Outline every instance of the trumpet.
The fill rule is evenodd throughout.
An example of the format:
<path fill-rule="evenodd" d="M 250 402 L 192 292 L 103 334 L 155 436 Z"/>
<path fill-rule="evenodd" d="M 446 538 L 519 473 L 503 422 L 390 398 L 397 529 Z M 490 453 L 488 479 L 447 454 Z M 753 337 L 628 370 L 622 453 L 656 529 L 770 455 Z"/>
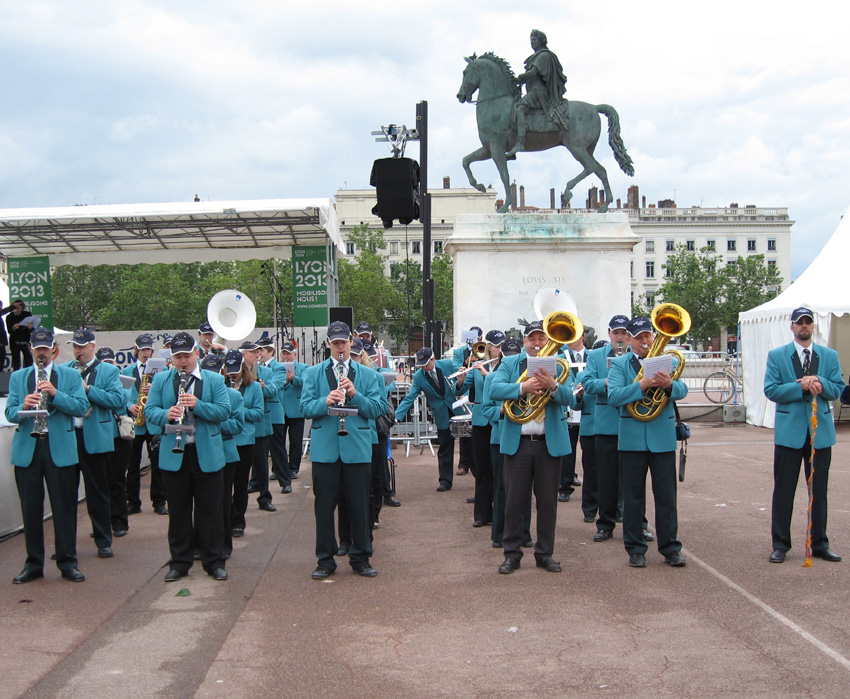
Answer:
<path fill-rule="evenodd" d="M 686 366 L 683 354 L 677 350 L 663 351 L 670 339 L 686 335 L 691 326 L 691 318 L 687 311 L 677 304 L 667 303 L 656 306 L 652 311 L 650 320 L 657 333 L 656 337 L 648 351 L 646 357 L 660 356 L 662 354 L 670 354 L 676 357 L 678 362 L 671 375 L 672 380 L 678 380 Z M 631 403 L 626 406 L 631 417 L 640 422 L 648 422 L 659 416 L 668 400 L 665 390 L 657 386 L 646 391 L 641 400 Z M 639 382 L 643 377 L 643 366 L 636 376 L 635 382 Z"/>
<path fill-rule="evenodd" d="M 553 311 L 547 315 L 543 322 L 543 330 L 548 339 L 543 348 L 538 352 L 537 356 L 551 356 L 556 354 L 564 344 L 570 343 L 582 336 L 584 330 L 582 322 L 574 314 L 564 311 Z M 517 399 L 509 400 L 503 403 L 505 416 L 514 423 L 525 424 L 539 418 L 551 397 L 548 392 L 542 396 L 526 394 Z M 564 384 L 570 375 L 570 365 L 564 358 L 558 358 L 558 364 L 562 372 L 555 378 L 559 384 Z M 528 372 L 524 371 L 516 382 L 521 383 L 528 379 Z"/>

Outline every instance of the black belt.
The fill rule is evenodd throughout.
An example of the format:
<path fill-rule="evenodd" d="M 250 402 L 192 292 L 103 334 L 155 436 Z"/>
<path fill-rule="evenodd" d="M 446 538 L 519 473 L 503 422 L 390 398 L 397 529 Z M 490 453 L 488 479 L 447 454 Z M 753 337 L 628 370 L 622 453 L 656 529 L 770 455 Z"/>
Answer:
<path fill-rule="evenodd" d="M 545 432 L 544 434 L 526 435 L 520 435 L 521 439 L 525 439 L 531 441 L 545 441 Z"/>

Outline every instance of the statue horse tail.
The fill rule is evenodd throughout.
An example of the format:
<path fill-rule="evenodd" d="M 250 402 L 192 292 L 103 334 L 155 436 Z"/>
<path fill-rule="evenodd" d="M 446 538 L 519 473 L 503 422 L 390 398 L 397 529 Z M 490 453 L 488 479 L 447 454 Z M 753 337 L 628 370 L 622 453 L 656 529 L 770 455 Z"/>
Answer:
<path fill-rule="evenodd" d="M 620 134 L 620 127 L 618 114 L 612 106 L 605 104 L 596 105 L 596 110 L 600 113 L 605 115 L 608 119 L 609 144 L 613 152 L 615 158 L 622 171 L 629 176 L 634 176 L 634 169 L 632 160 L 628 154 Z"/>

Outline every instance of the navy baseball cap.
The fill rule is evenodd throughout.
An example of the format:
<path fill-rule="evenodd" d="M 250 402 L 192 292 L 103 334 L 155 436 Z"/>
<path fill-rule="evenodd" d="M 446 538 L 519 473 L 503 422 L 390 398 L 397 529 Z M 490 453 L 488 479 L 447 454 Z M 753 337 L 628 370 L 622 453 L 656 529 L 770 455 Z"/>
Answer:
<path fill-rule="evenodd" d="M 532 333 L 536 331 L 544 332 L 543 327 L 543 322 L 539 320 L 529 323 L 526 327 L 524 333 L 524 337 L 528 336 Z"/>
<path fill-rule="evenodd" d="M 359 356 L 363 350 L 363 343 L 360 339 L 355 337 L 352 341 L 350 350 L 350 354 Z"/>
<path fill-rule="evenodd" d="M 211 325 L 208 321 L 204 321 L 199 325 L 198 330 L 199 334 L 214 334 L 214 331 Z"/>
<path fill-rule="evenodd" d="M 30 334 L 30 343 L 31 347 L 54 347 L 54 338 L 53 333 L 46 328 L 42 327 L 38 327 Z"/>
<path fill-rule="evenodd" d="M 506 335 L 502 331 L 496 330 L 491 330 L 486 334 L 485 338 L 486 342 L 497 346 L 502 344 L 506 339 Z"/>
<path fill-rule="evenodd" d="M 73 335 L 72 339 L 65 344 L 74 344 L 78 346 L 83 346 L 95 342 L 95 338 L 94 334 L 91 330 L 84 328 L 79 328 Z"/>
<path fill-rule="evenodd" d="M 107 347 L 102 347 L 96 350 L 95 357 L 102 361 L 115 361 L 115 353 L 111 348 Z"/>
<path fill-rule="evenodd" d="M 629 318 L 623 315 L 614 315 L 609 322 L 608 327 L 610 330 L 621 329 L 627 329 L 629 322 Z"/>
<path fill-rule="evenodd" d="M 370 335 L 373 331 L 369 323 L 365 321 L 361 321 L 355 328 L 355 333 L 358 334 L 369 333 Z"/>
<path fill-rule="evenodd" d="M 238 350 L 229 350 L 225 356 L 224 360 L 224 364 L 226 368 L 226 372 L 230 374 L 240 373 L 244 361 L 241 352 Z"/>
<path fill-rule="evenodd" d="M 335 321 L 328 326 L 327 336 L 328 342 L 336 340 L 348 340 L 351 335 L 350 328 L 346 323 Z"/>
<path fill-rule="evenodd" d="M 374 357 L 378 355 L 378 351 L 374 346 L 374 344 L 368 341 L 362 341 L 363 350 L 371 357 Z"/>
<path fill-rule="evenodd" d="M 201 369 L 208 370 L 216 373 L 220 372 L 223 365 L 222 359 L 216 354 L 208 353 L 200 362 Z"/>
<path fill-rule="evenodd" d="M 501 350 L 502 355 L 506 357 L 516 355 L 522 352 L 523 346 L 519 340 L 515 338 L 507 338 L 502 345 Z"/>
<path fill-rule="evenodd" d="M 196 345 L 195 340 L 192 336 L 185 332 L 178 332 L 173 336 L 171 344 L 171 353 L 173 354 L 188 353 L 193 351 Z"/>
<path fill-rule="evenodd" d="M 148 334 L 140 334 L 135 340 L 135 348 L 140 349 L 146 348 L 153 349 L 154 343 L 152 336 Z"/>
<path fill-rule="evenodd" d="M 599 340 L 594 343 L 592 349 L 597 349 L 609 345 L 609 342 L 606 340 Z"/>
<path fill-rule="evenodd" d="M 793 310 L 791 316 L 791 322 L 798 322 L 802 318 L 807 316 L 814 322 L 815 317 L 813 312 L 808 308 L 804 307 L 800 307 Z"/>
<path fill-rule="evenodd" d="M 286 340 L 281 345 L 281 351 L 289 353 L 295 352 L 296 348 L 290 341 Z"/>
<path fill-rule="evenodd" d="M 652 332 L 653 330 L 652 324 L 649 318 L 645 316 L 639 315 L 630 320 L 626 327 L 628 333 L 631 337 L 635 337 L 643 332 Z"/>
<path fill-rule="evenodd" d="M 173 339 L 173 337 L 172 336 L 168 334 L 164 334 L 162 340 L 163 342 L 163 346 L 166 347 L 170 345 Z"/>
<path fill-rule="evenodd" d="M 245 351 L 249 351 L 258 349 L 258 345 L 254 342 L 249 340 L 245 340 L 239 347 L 238 350 Z"/>
<path fill-rule="evenodd" d="M 479 339 L 483 334 L 483 330 L 480 327 L 476 326 L 472 326 L 469 330 L 472 331 L 476 331 L 478 335 Z"/>
<path fill-rule="evenodd" d="M 421 367 L 426 365 L 434 355 L 433 350 L 425 346 L 416 352 L 415 367 Z"/>
<path fill-rule="evenodd" d="M 258 348 L 269 347 L 273 348 L 274 344 L 274 340 L 268 336 L 259 338 L 255 343 Z"/>

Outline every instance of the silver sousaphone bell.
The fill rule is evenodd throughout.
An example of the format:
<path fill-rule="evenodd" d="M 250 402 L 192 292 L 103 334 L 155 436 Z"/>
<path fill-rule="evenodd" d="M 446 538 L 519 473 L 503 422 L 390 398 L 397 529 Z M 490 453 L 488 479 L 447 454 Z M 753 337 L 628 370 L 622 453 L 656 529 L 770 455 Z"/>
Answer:
<path fill-rule="evenodd" d="M 243 293 L 233 289 L 229 289 L 218 292 L 210 299 L 207 309 L 207 318 L 214 332 L 224 340 L 233 341 L 241 340 L 254 331 L 256 323 L 256 310 L 252 301 Z"/>

